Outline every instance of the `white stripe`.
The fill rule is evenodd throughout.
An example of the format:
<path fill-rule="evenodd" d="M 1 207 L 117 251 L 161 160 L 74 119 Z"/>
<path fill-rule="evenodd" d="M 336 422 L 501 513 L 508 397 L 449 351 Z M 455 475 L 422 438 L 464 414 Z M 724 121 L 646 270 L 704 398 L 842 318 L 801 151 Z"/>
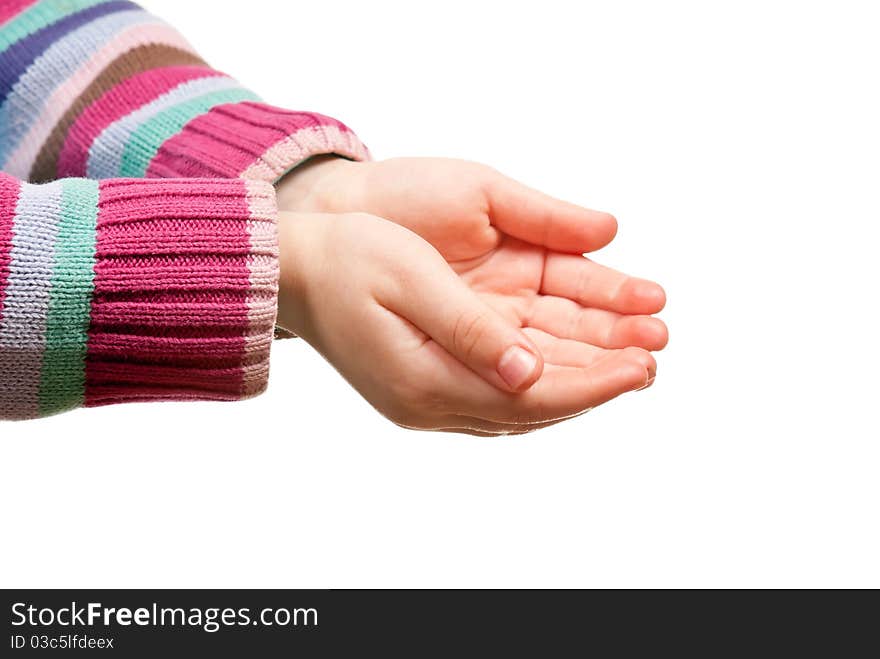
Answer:
<path fill-rule="evenodd" d="M 261 181 L 250 180 L 245 182 L 250 217 L 247 226 L 251 251 L 248 261 L 250 290 L 247 302 L 249 323 L 245 339 L 242 397 L 247 398 L 261 393 L 267 387 L 269 371 L 269 358 L 277 312 L 278 281 L 279 277 L 277 222 L 277 210 L 272 185 Z"/>
<path fill-rule="evenodd" d="M 0 410 L 14 410 L 17 416 L 36 416 L 39 411 L 39 389 L 47 319 L 55 261 L 55 246 L 62 209 L 63 181 L 44 185 L 22 184 L 14 220 L 11 244 L 9 271 L 0 320 Z"/>

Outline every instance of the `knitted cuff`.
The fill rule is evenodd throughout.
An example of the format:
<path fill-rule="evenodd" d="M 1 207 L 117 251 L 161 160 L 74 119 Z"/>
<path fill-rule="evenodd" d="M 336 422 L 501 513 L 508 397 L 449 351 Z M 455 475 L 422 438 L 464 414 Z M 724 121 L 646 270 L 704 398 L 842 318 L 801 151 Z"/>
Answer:
<path fill-rule="evenodd" d="M 314 155 L 335 154 L 354 160 L 370 159 L 369 151 L 349 128 L 337 120 L 315 113 L 288 111 L 261 103 L 246 101 L 218 106 L 190 121 L 175 135 L 164 142 L 145 170 L 148 177 L 240 177 L 274 183 L 295 166 Z"/>
<path fill-rule="evenodd" d="M 237 180 L 102 180 L 68 179 L 45 185 L 29 185 L 0 174 L 0 196 L 11 203 L 0 206 L 14 209 L 14 215 L 0 218 L 0 378 L 0 418 L 28 418 L 55 413 L 81 405 L 91 406 L 128 401 L 205 399 L 234 400 L 259 394 L 266 386 L 278 291 L 278 254 L 274 189 L 264 182 Z"/>

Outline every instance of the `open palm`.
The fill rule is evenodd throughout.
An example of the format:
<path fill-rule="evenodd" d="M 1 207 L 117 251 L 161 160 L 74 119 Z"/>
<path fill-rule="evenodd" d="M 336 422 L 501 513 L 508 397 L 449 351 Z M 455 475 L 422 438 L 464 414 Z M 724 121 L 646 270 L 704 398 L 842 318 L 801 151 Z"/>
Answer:
<path fill-rule="evenodd" d="M 434 158 L 401 158 L 371 163 L 344 163 L 338 174 L 346 181 L 331 177 L 324 201 L 335 212 L 358 210 L 384 217 L 416 232 L 435 247 L 473 290 L 518 327 L 523 327 L 542 351 L 547 364 L 583 366 L 608 356 L 608 351 L 635 346 L 648 351 L 663 349 L 669 336 L 664 322 L 650 315 L 659 312 L 665 304 L 665 293 L 658 284 L 614 271 L 581 255 L 607 245 L 616 235 L 617 221 L 607 213 L 586 209 L 548 196 L 512 180 L 483 165 L 466 161 Z M 651 358 L 630 350 L 631 356 L 646 362 Z"/>
<path fill-rule="evenodd" d="M 522 426 L 538 426 L 585 411 L 621 394 L 651 384 L 657 365 L 650 351 L 664 348 L 668 334 L 664 323 L 651 315 L 663 309 L 666 295 L 660 285 L 606 268 L 581 255 L 605 246 L 616 234 L 616 220 L 609 214 L 585 209 L 547 196 L 503 176 L 488 167 L 468 162 L 440 159 L 398 159 L 373 163 L 339 162 L 332 174 L 311 182 L 310 209 L 333 213 L 364 212 L 385 218 L 418 234 L 438 251 L 466 287 L 534 343 L 545 361 L 540 378 L 525 391 L 514 395 L 487 385 L 468 373 L 468 346 L 478 343 L 481 328 L 470 326 L 467 314 L 445 345 L 428 340 L 433 333 L 411 327 L 413 343 L 428 360 L 435 386 L 444 387 L 442 397 L 460 396 L 470 415 L 498 424 L 511 424 L 502 430 L 517 433 Z M 441 298 L 447 284 L 431 285 L 445 278 L 432 268 L 413 289 L 428 300 Z M 422 253 L 415 243 L 396 245 L 395 252 Z M 430 257 L 425 253 L 420 257 L 427 267 Z"/>
<path fill-rule="evenodd" d="M 629 347 L 657 351 L 666 345 L 667 331 L 663 322 L 648 315 L 661 309 L 664 302 L 662 292 L 649 283 L 626 276 L 578 255 L 565 254 L 504 235 L 495 246 L 481 256 L 451 263 L 462 279 L 492 307 L 526 332 L 542 352 L 546 368 L 563 367 L 584 369 Z M 652 373 L 655 368 L 652 358 L 641 350 L 628 350 L 626 357 L 641 361 Z"/>
<path fill-rule="evenodd" d="M 663 308 L 665 296 L 656 284 L 627 276 L 598 264 L 582 256 L 559 252 L 500 233 L 494 245 L 478 256 L 449 263 L 463 280 L 489 305 L 526 333 L 540 350 L 544 359 L 544 370 L 541 377 L 528 393 L 536 400 L 544 400 L 544 414 L 562 399 L 580 400 L 583 412 L 627 391 L 650 385 L 656 372 L 656 363 L 648 351 L 663 349 L 669 336 L 664 322 L 649 315 Z M 644 368 L 648 379 L 641 381 L 629 366 L 636 364 Z"/>

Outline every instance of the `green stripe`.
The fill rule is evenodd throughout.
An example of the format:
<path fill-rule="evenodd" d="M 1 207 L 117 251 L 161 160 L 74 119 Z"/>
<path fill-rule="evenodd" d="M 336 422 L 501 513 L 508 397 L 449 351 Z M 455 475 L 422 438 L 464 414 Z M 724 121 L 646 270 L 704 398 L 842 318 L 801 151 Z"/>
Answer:
<path fill-rule="evenodd" d="M 63 183 L 62 204 L 55 249 L 55 260 L 46 326 L 45 347 L 39 394 L 39 412 L 41 416 L 63 411 L 82 405 L 85 394 L 85 367 L 92 294 L 94 289 L 94 273 L 99 190 L 98 181 L 82 179 L 65 179 Z"/>
<path fill-rule="evenodd" d="M 217 91 L 173 106 L 150 118 L 135 130 L 124 148 L 119 177 L 143 177 L 150 163 L 164 142 L 180 132 L 186 124 L 198 116 L 207 112 L 215 106 L 249 100 L 259 100 L 257 96 L 248 90 L 238 88 Z"/>
<path fill-rule="evenodd" d="M 109 0 L 43 0 L 25 10 L 10 21 L 0 29 L 0 55 L 17 42 L 55 22 L 89 7 L 111 1 Z"/>

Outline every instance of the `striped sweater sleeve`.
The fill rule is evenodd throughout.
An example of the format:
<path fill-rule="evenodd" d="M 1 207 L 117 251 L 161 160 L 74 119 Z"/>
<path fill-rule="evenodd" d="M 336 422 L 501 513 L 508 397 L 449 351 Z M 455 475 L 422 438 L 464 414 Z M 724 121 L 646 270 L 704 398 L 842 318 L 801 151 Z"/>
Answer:
<path fill-rule="evenodd" d="M 368 159 L 368 150 L 343 123 L 313 112 L 295 112 L 269 106 L 233 79 L 209 67 L 178 32 L 134 3 L 124 0 L 4 0 L 0 5 L 0 169 L 35 183 L 66 177 L 108 178 L 121 177 L 151 177 L 245 178 L 274 182 L 309 156 L 333 153 L 352 159 Z"/>
<path fill-rule="evenodd" d="M 278 262 L 274 189 L 268 182 L 240 179 L 63 179 L 44 185 L 29 184 L 0 172 L 0 419 L 29 419 L 74 408 L 129 401 L 174 400 L 234 400 L 254 395 L 265 389 L 277 298 Z"/>

